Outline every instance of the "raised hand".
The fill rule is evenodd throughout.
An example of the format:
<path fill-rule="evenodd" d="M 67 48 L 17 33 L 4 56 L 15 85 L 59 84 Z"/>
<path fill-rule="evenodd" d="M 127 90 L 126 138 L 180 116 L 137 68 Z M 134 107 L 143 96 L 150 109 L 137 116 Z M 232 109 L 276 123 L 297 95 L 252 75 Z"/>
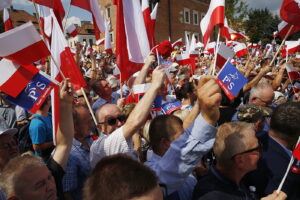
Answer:
<path fill-rule="evenodd" d="M 218 120 L 220 116 L 219 107 L 222 98 L 221 95 L 221 90 L 214 77 L 210 76 L 202 76 L 200 80 L 197 89 L 197 95 L 201 110 L 202 115 L 205 120 L 211 125 L 215 125 Z"/>
<path fill-rule="evenodd" d="M 155 89 L 160 89 L 164 81 L 165 77 L 165 73 L 163 68 L 159 66 L 157 67 L 156 67 L 152 74 L 152 81 L 151 86 L 157 88 Z"/>

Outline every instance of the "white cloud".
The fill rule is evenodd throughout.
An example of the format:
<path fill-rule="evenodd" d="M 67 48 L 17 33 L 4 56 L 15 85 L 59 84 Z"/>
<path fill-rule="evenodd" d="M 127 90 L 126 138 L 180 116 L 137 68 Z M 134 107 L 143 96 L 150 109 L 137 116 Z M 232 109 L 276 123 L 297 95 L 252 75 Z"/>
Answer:
<path fill-rule="evenodd" d="M 78 24 L 76 25 L 81 26 L 81 19 L 77 17 L 73 16 L 68 18 L 66 27 L 67 27 L 71 24 Z M 65 22 L 65 18 L 63 21 L 63 25 Z"/>

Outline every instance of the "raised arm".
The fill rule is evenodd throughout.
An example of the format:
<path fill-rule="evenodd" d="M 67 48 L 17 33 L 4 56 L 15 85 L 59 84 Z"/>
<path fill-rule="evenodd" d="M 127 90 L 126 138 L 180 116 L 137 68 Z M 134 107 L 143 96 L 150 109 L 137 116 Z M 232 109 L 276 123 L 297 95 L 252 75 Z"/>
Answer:
<path fill-rule="evenodd" d="M 146 59 L 145 63 L 142 68 L 135 80 L 134 83 L 134 85 L 141 84 L 145 83 L 145 82 L 147 75 L 148 72 L 150 67 L 155 61 L 156 59 L 154 54 L 152 53 L 148 55 Z"/>
<path fill-rule="evenodd" d="M 264 75 L 271 70 L 271 66 L 266 66 L 264 67 L 263 67 L 257 75 L 249 82 L 243 87 L 243 91 L 244 93 L 249 90 L 255 85 L 259 82 Z"/>
<path fill-rule="evenodd" d="M 158 66 L 153 72 L 152 77 L 152 81 L 151 85 L 149 89 L 143 97 L 138 103 L 135 107 L 134 109 L 129 116 L 123 128 L 124 137 L 129 140 L 133 135 L 145 122 L 148 116 L 153 102 L 164 81 L 165 76 L 165 72 L 162 68 Z"/>
<path fill-rule="evenodd" d="M 67 80 L 64 80 L 61 87 L 59 92 L 60 104 L 60 117 L 57 134 L 56 137 L 56 146 L 53 158 L 61 167 L 65 169 L 68 159 L 72 144 L 74 133 L 74 127 L 72 114 L 72 110 L 73 92 L 71 83 Z"/>

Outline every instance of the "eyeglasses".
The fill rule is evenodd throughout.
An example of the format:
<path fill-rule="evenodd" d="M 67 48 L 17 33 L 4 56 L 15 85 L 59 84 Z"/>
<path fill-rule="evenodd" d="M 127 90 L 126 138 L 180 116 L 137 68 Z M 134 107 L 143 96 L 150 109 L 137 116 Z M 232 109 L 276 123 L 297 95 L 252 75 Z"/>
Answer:
<path fill-rule="evenodd" d="M 263 147 L 261 143 L 259 142 L 257 147 L 244 151 L 233 155 L 231 158 L 232 160 L 235 156 L 245 154 L 257 151 L 257 152 L 262 153 L 263 149 Z"/>
<path fill-rule="evenodd" d="M 258 97 L 255 97 L 265 104 L 265 106 L 271 106 L 272 104 L 272 100 L 270 101 L 265 101 Z"/>
<path fill-rule="evenodd" d="M 126 117 L 123 115 L 121 115 L 115 118 L 111 118 L 107 119 L 107 121 L 97 123 L 100 124 L 105 124 L 106 123 L 111 126 L 115 125 L 117 122 L 117 120 L 121 122 L 122 123 L 124 123 L 126 121 Z"/>

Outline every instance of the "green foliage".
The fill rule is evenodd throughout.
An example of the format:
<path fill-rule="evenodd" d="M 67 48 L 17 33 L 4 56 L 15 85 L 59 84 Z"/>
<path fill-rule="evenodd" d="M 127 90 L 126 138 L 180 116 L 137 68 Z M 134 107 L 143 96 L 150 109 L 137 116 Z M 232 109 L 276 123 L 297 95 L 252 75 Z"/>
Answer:
<path fill-rule="evenodd" d="M 254 42 L 256 43 L 261 40 L 264 43 L 269 43 L 272 41 L 273 37 L 273 32 L 277 30 L 277 27 L 281 20 L 280 20 L 278 16 L 273 16 L 271 12 L 267 9 L 255 9 L 249 11 L 248 18 L 245 22 L 245 30 L 248 37 L 250 37 L 250 42 Z"/>
<path fill-rule="evenodd" d="M 240 0 L 225 0 L 225 9 L 226 7 L 225 14 L 226 16 L 230 27 L 231 27 L 235 30 L 239 31 L 243 29 L 243 22 L 248 15 L 248 3 L 247 5 L 246 1 Z"/>

